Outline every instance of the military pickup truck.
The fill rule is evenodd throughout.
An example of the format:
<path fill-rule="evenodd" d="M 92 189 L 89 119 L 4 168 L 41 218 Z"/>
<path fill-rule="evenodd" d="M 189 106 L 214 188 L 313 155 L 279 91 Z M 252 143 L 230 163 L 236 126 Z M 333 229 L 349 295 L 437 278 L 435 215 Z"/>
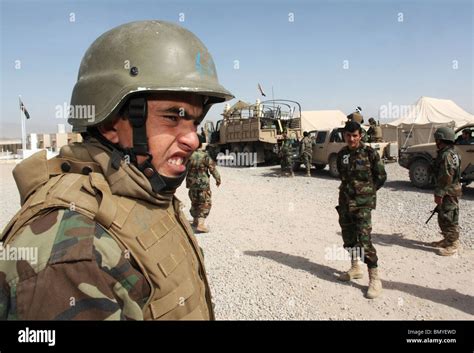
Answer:
<path fill-rule="evenodd" d="M 409 170 L 409 175 L 411 183 L 418 188 L 429 188 L 434 186 L 433 163 L 437 154 L 437 149 L 435 143 L 425 143 L 411 146 L 400 152 L 399 157 L 399 164 L 403 167 Z M 456 136 L 455 147 L 461 158 L 461 176 L 463 185 L 466 186 L 474 180 L 474 124 L 469 124 L 455 130 Z M 461 144 L 460 137 L 464 129 L 470 130 L 471 136 L 469 144 Z"/>
<path fill-rule="evenodd" d="M 312 162 L 317 170 L 323 170 L 328 164 L 330 175 L 337 178 L 339 174 L 337 167 L 337 154 L 346 144 L 344 141 L 343 135 L 344 127 L 339 127 L 331 130 L 317 130 L 309 131 L 310 137 L 313 139 Z M 368 143 L 371 147 L 375 149 L 384 160 L 395 160 L 398 153 L 398 144 L 393 142 L 381 142 L 377 143 Z M 293 155 L 293 169 L 296 170 L 301 167 L 301 160 L 298 152 Z"/>

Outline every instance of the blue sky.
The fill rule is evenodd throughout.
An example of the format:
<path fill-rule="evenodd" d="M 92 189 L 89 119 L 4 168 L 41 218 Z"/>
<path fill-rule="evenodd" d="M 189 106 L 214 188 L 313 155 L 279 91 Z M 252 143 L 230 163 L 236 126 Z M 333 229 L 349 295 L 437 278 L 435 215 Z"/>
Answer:
<path fill-rule="evenodd" d="M 256 87 L 259 82 L 270 98 L 272 87 L 276 97 L 300 101 L 304 110 L 339 109 L 348 114 L 358 105 L 362 107 L 364 115 L 377 117 L 380 106 L 412 104 L 421 96 L 452 99 L 469 113 L 474 113 L 473 42 L 473 1 L 282 1 L 228 1 L 13 1 L 1 0 L 1 38 L 0 137 L 19 137 L 20 133 L 18 95 L 22 98 L 32 118 L 27 123 L 27 132 L 54 132 L 58 123 L 67 123 L 64 119 L 55 118 L 56 106 L 68 104 L 82 56 L 94 39 L 107 30 L 127 22 L 146 19 L 160 19 L 175 22 L 194 32 L 207 46 L 214 58 L 221 83 L 239 99 L 253 102 L 259 95 Z M 211 109 L 207 118 L 216 121 L 223 108 L 223 104 Z M 179 22 L 180 13 L 184 13 L 184 22 Z M 346 59 L 350 68 L 342 68 Z M 237 59 L 239 68 L 234 68 Z"/>

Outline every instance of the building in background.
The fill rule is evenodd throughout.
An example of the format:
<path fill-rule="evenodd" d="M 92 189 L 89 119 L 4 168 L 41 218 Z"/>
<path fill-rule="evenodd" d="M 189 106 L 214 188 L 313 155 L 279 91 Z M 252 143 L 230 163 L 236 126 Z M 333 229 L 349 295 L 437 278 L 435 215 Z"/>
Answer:
<path fill-rule="evenodd" d="M 48 152 L 48 158 L 55 156 L 63 146 L 77 142 L 82 142 L 82 137 L 79 133 L 66 132 L 63 124 L 58 124 L 58 132 L 54 133 L 30 133 L 27 137 L 27 150 L 23 154 L 21 139 L 8 139 L 0 140 L 0 159 L 16 159 L 27 158 L 38 151 L 43 149 Z"/>

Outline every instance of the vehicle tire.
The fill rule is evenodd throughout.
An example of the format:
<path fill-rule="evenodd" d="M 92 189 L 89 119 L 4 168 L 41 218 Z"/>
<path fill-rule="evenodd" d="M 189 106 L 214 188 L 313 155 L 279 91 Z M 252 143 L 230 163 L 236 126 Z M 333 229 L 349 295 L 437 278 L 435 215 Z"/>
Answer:
<path fill-rule="evenodd" d="M 423 159 L 418 159 L 411 164 L 409 170 L 409 175 L 411 183 L 416 187 L 424 189 L 432 187 L 431 181 L 431 177 L 430 164 L 427 160 Z"/>
<path fill-rule="evenodd" d="M 242 146 L 238 144 L 233 144 L 231 147 L 232 150 L 230 151 L 233 153 L 241 153 L 242 151 Z"/>
<path fill-rule="evenodd" d="M 241 166 L 244 167 L 249 167 L 253 165 L 249 163 L 252 161 L 253 161 L 253 153 L 255 152 L 253 144 L 247 144 L 243 147 L 242 152 L 246 157 L 245 157 L 244 162 L 245 164 Z M 255 162 L 252 163 L 256 163 L 256 160 Z"/>
<path fill-rule="evenodd" d="M 338 155 L 334 154 L 330 156 L 329 161 L 329 172 L 332 177 L 339 178 L 339 172 L 337 166 L 337 156 Z"/>
<path fill-rule="evenodd" d="M 253 145 L 251 144 L 247 144 L 243 147 L 242 152 L 245 153 L 252 153 L 254 152 Z"/>
<path fill-rule="evenodd" d="M 318 170 L 323 170 L 326 166 L 326 164 L 314 164 L 317 171 Z"/>

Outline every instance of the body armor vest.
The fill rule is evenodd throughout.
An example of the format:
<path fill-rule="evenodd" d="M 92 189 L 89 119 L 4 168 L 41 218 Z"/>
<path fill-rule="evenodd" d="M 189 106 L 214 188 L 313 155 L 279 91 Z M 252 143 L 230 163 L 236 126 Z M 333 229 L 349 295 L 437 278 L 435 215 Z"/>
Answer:
<path fill-rule="evenodd" d="M 5 229 L 1 237 L 7 244 L 13 239 L 21 228 L 36 218 L 58 208 L 67 208 L 82 214 L 98 223 L 112 236 L 122 249 L 126 258 L 131 256 L 146 278 L 151 290 L 150 295 L 143 309 L 144 320 L 162 320 L 205 320 L 214 319 L 209 287 L 206 276 L 202 254 L 189 224 L 181 210 L 179 200 L 170 196 L 170 202 L 151 203 L 146 200 L 113 194 L 110 185 L 115 176 L 108 175 L 107 180 L 103 173 L 104 163 L 95 163 L 94 159 L 85 161 L 59 157 L 46 161 L 46 151 L 40 151 L 14 168 L 14 175 L 20 191 L 22 207 Z M 127 180 L 124 173 L 117 173 L 116 177 L 120 183 L 127 182 L 133 185 L 133 179 Z M 100 155 L 99 161 L 104 161 L 103 150 L 96 149 Z M 84 154 L 85 150 L 80 150 L 78 154 Z"/>

